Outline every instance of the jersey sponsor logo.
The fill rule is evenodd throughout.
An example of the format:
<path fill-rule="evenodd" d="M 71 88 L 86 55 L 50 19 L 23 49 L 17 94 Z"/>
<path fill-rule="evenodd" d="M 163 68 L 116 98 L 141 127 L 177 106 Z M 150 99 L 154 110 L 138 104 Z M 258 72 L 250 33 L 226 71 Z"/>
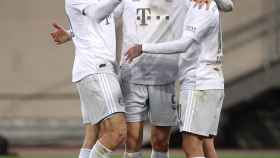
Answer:
<path fill-rule="evenodd" d="M 151 21 L 152 18 L 155 18 L 157 20 L 161 20 L 163 18 L 168 21 L 170 19 L 169 15 L 166 15 L 162 17 L 163 16 L 153 16 L 152 13 L 151 8 L 137 8 L 136 13 L 137 11 L 137 20 L 140 21 L 140 25 L 143 26 L 144 26 L 148 25 L 148 21 Z"/>

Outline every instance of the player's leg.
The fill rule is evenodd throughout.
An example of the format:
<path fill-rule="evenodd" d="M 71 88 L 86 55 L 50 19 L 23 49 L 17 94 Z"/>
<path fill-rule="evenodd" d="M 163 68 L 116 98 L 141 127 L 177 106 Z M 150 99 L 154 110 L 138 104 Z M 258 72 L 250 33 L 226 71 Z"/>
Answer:
<path fill-rule="evenodd" d="M 85 124 L 84 127 L 84 138 L 82 146 L 82 148 L 89 149 L 91 149 L 96 142 L 98 138 L 99 128 L 99 126 L 97 125 L 92 125 L 88 123 L 89 124 Z"/>
<path fill-rule="evenodd" d="M 142 121 L 140 122 L 128 122 L 127 125 L 127 135 L 126 148 L 126 152 L 128 153 L 132 153 L 139 152 L 141 149 L 143 138 L 143 134 L 144 122 Z"/>
<path fill-rule="evenodd" d="M 223 90 L 205 90 L 201 91 L 197 90 L 185 90 L 181 92 L 181 99 L 180 97 L 182 108 L 180 122 L 181 122 L 180 129 L 184 133 L 183 146 L 185 153 L 188 157 L 205 157 L 206 154 L 203 149 L 205 143 L 208 139 L 210 135 L 216 135 L 218 126 L 219 118 L 220 113 L 223 99 Z"/>
<path fill-rule="evenodd" d="M 191 133 L 183 132 L 182 135 L 183 136 L 182 145 L 183 150 L 187 158 L 199 158 L 204 157 L 203 144 L 203 137 L 198 135 L 193 134 Z"/>
<path fill-rule="evenodd" d="M 97 74 L 89 76 L 81 81 L 78 85 L 79 90 L 81 99 L 84 105 L 82 109 L 83 113 L 87 116 L 88 120 L 93 124 L 102 126 L 100 137 L 95 144 L 91 150 L 90 158 L 104 158 L 109 156 L 112 151 L 120 144 L 125 140 L 126 134 L 126 122 L 123 114 L 124 112 L 124 106 L 121 102 L 122 100 L 122 96 L 120 87 L 119 82 L 115 74 L 110 72 L 111 68 L 109 64 L 107 65 Z M 111 128 L 107 127 L 109 126 L 114 126 Z M 109 137 L 112 140 L 108 141 Z M 105 71 L 109 72 L 103 73 Z"/>
<path fill-rule="evenodd" d="M 141 152 L 142 143 L 143 139 L 143 132 L 144 122 L 142 121 L 138 122 L 128 122 L 127 125 L 127 136 L 126 147 L 124 155 L 125 158 L 143 158 L 143 156 Z"/>
<path fill-rule="evenodd" d="M 142 158 L 141 149 L 143 137 L 143 132 L 144 122 L 147 118 L 147 111 L 148 109 L 146 105 L 147 99 L 148 98 L 147 91 L 147 86 L 143 85 L 139 85 L 131 83 L 129 83 L 124 79 L 123 79 L 121 84 L 123 92 L 125 105 L 126 107 L 127 130 L 127 136 L 126 147 L 124 156 L 127 158 Z"/>
<path fill-rule="evenodd" d="M 151 136 L 151 140 L 152 150 L 151 158 L 165 158 L 169 157 L 169 153 L 168 152 L 169 148 L 169 144 L 172 126 L 176 126 L 177 124 L 177 114 L 175 92 L 175 85 L 176 84 L 172 83 L 170 84 L 155 86 L 149 86 L 149 94 L 150 116 L 150 120 L 152 124 Z"/>
<path fill-rule="evenodd" d="M 105 158 L 109 156 L 113 150 L 114 150 L 121 144 L 125 142 L 126 136 L 126 122 L 124 114 L 124 106 L 122 102 L 123 98 L 122 97 L 121 89 L 116 75 L 107 73 L 101 73 L 96 75 L 99 86 L 98 89 L 102 91 L 100 94 L 101 103 L 103 108 L 95 109 L 100 113 L 102 117 L 98 120 L 100 123 L 102 133 L 100 133 L 100 137 L 92 149 L 90 156 L 90 158 Z"/>
<path fill-rule="evenodd" d="M 98 138 L 99 128 L 99 126 L 97 125 L 92 125 L 89 123 L 88 123 L 84 125 L 85 129 L 84 127 L 84 138 L 82 146 L 79 154 L 79 158 L 89 158 L 90 154 L 90 152 L 92 148 L 95 144 Z"/>
<path fill-rule="evenodd" d="M 120 144 L 123 144 L 126 139 L 126 134 L 127 136 L 126 130 L 127 132 L 125 117 L 123 113 L 116 113 L 114 114 L 108 118 L 102 121 L 100 125 L 101 125 L 101 129 L 102 133 L 100 133 L 101 136 L 98 141 L 102 144 L 106 145 L 107 148 L 111 150 L 115 150 Z"/>
<path fill-rule="evenodd" d="M 80 150 L 79 157 L 80 158 L 89 158 L 90 154 L 90 152 L 92 148 L 96 142 L 98 138 L 99 130 L 99 126 L 97 125 L 93 125 L 91 124 L 91 120 L 88 112 L 90 109 L 85 98 L 85 90 L 84 92 L 85 85 L 83 84 L 86 79 L 83 79 L 83 80 L 76 83 L 77 89 L 79 93 L 80 97 L 81 104 L 81 108 L 82 118 L 84 126 L 84 138 L 82 146 Z"/>
<path fill-rule="evenodd" d="M 208 138 L 205 138 L 203 141 L 203 149 L 205 154 L 207 158 L 218 158 L 218 156 L 215 149 L 214 141 L 214 137 L 212 136 Z"/>
<path fill-rule="evenodd" d="M 168 154 L 169 148 L 169 144 L 171 132 L 171 127 L 169 126 L 163 127 L 165 126 L 152 126 L 151 133 L 151 141 L 152 149 L 151 158 L 168 158 L 169 156 L 169 152 Z"/>

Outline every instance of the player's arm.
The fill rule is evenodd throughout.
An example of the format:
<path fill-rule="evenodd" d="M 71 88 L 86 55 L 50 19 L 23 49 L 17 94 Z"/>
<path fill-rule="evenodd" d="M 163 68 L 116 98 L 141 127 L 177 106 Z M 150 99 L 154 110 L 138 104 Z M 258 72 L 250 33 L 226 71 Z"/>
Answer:
<path fill-rule="evenodd" d="M 129 49 L 126 55 L 126 59 L 130 64 L 133 60 L 133 59 L 139 56 L 143 53 L 150 54 L 173 54 L 182 53 L 186 50 L 187 50 L 189 46 L 191 46 L 192 43 L 196 41 L 195 40 L 186 36 L 180 39 L 168 42 L 164 42 L 152 44 L 147 43 L 145 44 L 139 44 Z"/>
<path fill-rule="evenodd" d="M 137 45 L 129 49 L 126 55 L 126 60 L 128 60 L 128 62 L 132 62 L 134 58 L 135 58 L 142 54 L 142 53 L 153 54 L 167 54 L 182 53 L 186 51 L 194 42 L 202 40 L 202 39 L 205 35 L 207 33 L 213 29 L 217 24 L 219 20 L 219 16 L 217 15 L 213 15 L 215 14 L 210 11 L 207 12 L 203 12 L 202 14 L 195 15 L 191 15 L 198 17 L 189 21 L 188 17 L 185 21 L 184 28 L 184 32 L 181 38 L 177 40 L 168 42 L 154 43 L 147 44 Z"/>
<path fill-rule="evenodd" d="M 60 25 L 56 23 L 54 23 L 52 24 L 55 30 L 51 33 L 51 36 L 56 45 L 60 45 L 69 41 L 71 41 L 72 37 L 72 34 L 70 30 L 67 30 Z"/>
<path fill-rule="evenodd" d="M 120 4 L 122 0 L 102 0 L 100 1 L 96 1 L 92 2 L 92 3 L 81 10 L 83 15 L 85 15 L 92 19 L 94 21 L 98 23 L 100 23 L 102 21 L 113 12 L 116 7 Z"/>

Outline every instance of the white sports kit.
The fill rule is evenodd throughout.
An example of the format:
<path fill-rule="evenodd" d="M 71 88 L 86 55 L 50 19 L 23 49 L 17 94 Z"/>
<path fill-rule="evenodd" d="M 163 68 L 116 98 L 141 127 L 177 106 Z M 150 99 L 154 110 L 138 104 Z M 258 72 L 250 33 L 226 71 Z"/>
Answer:
<path fill-rule="evenodd" d="M 186 23 L 185 30 L 185 35 L 193 39 L 198 45 L 193 45 L 195 53 L 199 55 L 193 64 L 193 71 L 181 72 L 181 100 L 180 98 L 181 105 L 180 130 L 193 133 L 204 136 L 216 135 L 218 127 L 221 110 L 224 97 L 224 81 L 222 69 L 222 58 L 223 60 L 221 31 L 220 22 L 219 11 L 215 3 L 212 2 L 209 11 L 201 11 L 197 9 L 191 9 L 187 15 L 185 23 Z"/>
<path fill-rule="evenodd" d="M 193 3 L 186 3 L 191 6 L 186 15 L 185 19 L 183 36 L 179 39 L 174 41 L 155 44 L 143 44 L 144 53 L 157 54 L 174 54 L 181 52 L 179 64 L 180 92 L 180 103 L 179 112 L 180 130 L 205 136 L 216 135 L 217 133 L 218 124 L 224 96 L 224 81 L 222 69 L 222 60 L 223 56 L 222 49 L 222 36 L 219 15 L 219 11 L 215 2 L 212 2 L 210 6 L 209 10 L 195 8 Z"/>
<path fill-rule="evenodd" d="M 73 41 L 75 45 L 75 59 L 73 69 L 73 82 L 75 82 L 80 95 L 81 103 L 81 107 L 83 122 L 86 123 L 96 124 L 115 113 L 124 112 L 124 106 L 122 102 L 123 99 L 116 71 L 117 71 L 116 50 L 115 24 L 113 15 L 109 12 L 119 5 L 119 0 L 105 0 L 101 2 L 97 0 L 66 0 L 66 11 L 71 25 L 71 29 L 73 33 Z"/>
<path fill-rule="evenodd" d="M 219 11 L 216 3 L 212 1 L 208 10 L 194 7 L 194 2 L 187 0 L 122 0 L 121 4 L 118 0 L 66 0 L 66 11 L 70 20 L 73 33 L 73 39 L 76 49 L 73 70 L 73 80 L 76 84 L 80 95 L 84 123 L 90 123 L 95 124 L 115 113 L 126 111 L 127 122 L 138 122 L 146 120 L 149 115 L 152 125 L 163 126 L 176 126 L 179 119 L 180 130 L 204 136 L 216 135 L 224 96 L 224 81 L 222 69 L 223 54 L 222 49 L 222 36 Z M 123 39 L 121 69 L 121 87 L 117 77 L 118 65 L 116 61 L 116 48 L 115 25 L 114 17 L 121 17 L 123 22 Z M 135 59 L 130 65 L 125 60 L 127 50 L 136 44 L 142 44 L 143 54 Z M 175 81 L 178 77 L 180 82 L 180 107 L 176 107 L 175 96 Z"/>
<path fill-rule="evenodd" d="M 145 43 L 156 43 L 164 41 L 169 41 L 177 39 L 181 36 L 184 17 L 187 10 L 186 6 L 182 5 L 185 0 L 173 0 L 169 1 L 165 0 L 123 0 L 121 5 L 116 10 L 116 15 L 122 16 L 123 24 L 123 45 L 121 67 L 122 84 L 125 104 L 126 106 L 126 114 L 128 122 L 138 122 L 146 120 L 147 116 L 150 115 L 150 120 L 153 125 L 164 126 L 175 126 L 177 123 L 177 112 L 174 100 L 175 92 L 175 88 L 174 83 L 177 78 L 179 55 L 162 56 L 151 54 L 144 54 L 134 60 L 132 64 L 125 63 L 125 54 L 129 48 L 136 44 Z M 154 111 L 154 109 L 162 109 L 159 111 Z"/>

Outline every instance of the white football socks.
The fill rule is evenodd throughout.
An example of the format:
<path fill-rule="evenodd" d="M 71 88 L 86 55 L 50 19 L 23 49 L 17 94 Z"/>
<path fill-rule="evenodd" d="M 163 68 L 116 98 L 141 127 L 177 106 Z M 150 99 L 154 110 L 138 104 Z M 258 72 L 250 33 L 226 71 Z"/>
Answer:
<path fill-rule="evenodd" d="M 93 147 L 90 153 L 90 154 L 89 158 L 109 158 L 111 153 L 112 153 L 112 151 L 106 147 L 98 141 L 97 141 L 95 145 Z"/>
<path fill-rule="evenodd" d="M 124 154 L 124 158 L 143 158 L 143 156 L 141 152 L 129 153 L 125 152 Z"/>

